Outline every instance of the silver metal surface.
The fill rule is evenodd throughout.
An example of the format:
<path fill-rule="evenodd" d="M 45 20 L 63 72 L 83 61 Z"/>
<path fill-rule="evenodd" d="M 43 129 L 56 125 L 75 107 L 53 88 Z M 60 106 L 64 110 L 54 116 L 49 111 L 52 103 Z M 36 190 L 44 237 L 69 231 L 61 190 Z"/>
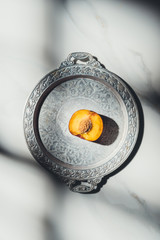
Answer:
<path fill-rule="evenodd" d="M 139 119 L 137 107 L 134 99 L 126 84 L 116 75 L 110 72 L 103 66 L 91 54 L 78 52 L 70 54 L 66 61 L 62 62 L 60 68 L 55 70 L 44 77 L 37 85 L 31 94 L 26 105 L 24 116 L 24 130 L 27 143 L 32 154 L 37 161 L 46 168 L 63 179 L 69 186 L 72 191 L 81 192 L 89 192 L 95 189 L 103 177 L 111 173 L 121 166 L 127 159 L 134 147 L 137 139 L 139 128 Z M 114 140 L 107 144 L 103 144 L 96 142 L 91 142 L 78 138 L 70 133 L 68 129 L 68 123 L 73 113 L 80 109 L 86 109 L 94 111 L 108 119 L 107 121 L 113 121 L 118 128 L 118 134 Z M 114 135 L 114 128 L 110 136 Z"/>

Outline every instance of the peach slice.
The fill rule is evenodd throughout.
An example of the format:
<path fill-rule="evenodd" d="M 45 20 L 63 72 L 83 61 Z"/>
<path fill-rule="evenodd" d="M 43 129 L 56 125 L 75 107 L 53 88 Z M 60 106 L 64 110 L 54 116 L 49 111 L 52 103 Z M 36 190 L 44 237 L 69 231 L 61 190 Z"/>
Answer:
<path fill-rule="evenodd" d="M 71 134 L 86 140 L 91 141 L 95 141 L 101 136 L 103 129 L 103 123 L 102 119 L 98 113 L 88 110 L 83 109 L 75 112 L 72 116 L 69 122 L 69 130 Z"/>

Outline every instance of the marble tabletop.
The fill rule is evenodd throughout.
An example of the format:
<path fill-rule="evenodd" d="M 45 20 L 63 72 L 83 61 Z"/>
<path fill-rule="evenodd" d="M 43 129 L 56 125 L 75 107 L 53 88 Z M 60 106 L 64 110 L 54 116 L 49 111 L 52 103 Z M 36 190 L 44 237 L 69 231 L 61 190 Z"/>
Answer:
<path fill-rule="evenodd" d="M 17 0 L 1 0 L 0 20 L 0 81 L 1 85 L 0 90 L 0 199 L 0 240 L 7 240 L 84 240 L 115 240 L 119 239 L 140 240 L 160 240 L 160 145 L 160 110 L 159 106 L 160 98 L 160 70 L 159 66 L 160 58 L 160 24 L 159 9 L 149 2 L 128 1 L 94 0 Z M 83 51 L 88 52 L 97 57 L 108 69 L 121 77 L 132 87 L 139 97 L 142 105 L 144 116 L 144 133 L 141 145 L 133 160 L 120 172 L 108 180 L 99 193 L 87 195 L 73 193 L 51 176 L 35 162 L 28 149 L 24 138 L 23 127 L 23 112 L 26 101 L 30 93 L 39 80 L 50 71 L 58 67 L 68 54 L 76 51 Z"/>

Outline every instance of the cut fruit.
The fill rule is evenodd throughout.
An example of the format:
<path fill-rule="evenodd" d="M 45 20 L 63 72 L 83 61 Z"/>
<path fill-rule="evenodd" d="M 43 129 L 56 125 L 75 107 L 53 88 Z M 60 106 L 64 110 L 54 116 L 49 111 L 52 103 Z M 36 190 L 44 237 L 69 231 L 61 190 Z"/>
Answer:
<path fill-rule="evenodd" d="M 98 113 L 88 110 L 83 109 L 75 112 L 72 116 L 69 122 L 69 130 L 71 134 L 89 141 L 95 141 L 101 136 L 103 129 L 103 123 L 102 119 Z"/>

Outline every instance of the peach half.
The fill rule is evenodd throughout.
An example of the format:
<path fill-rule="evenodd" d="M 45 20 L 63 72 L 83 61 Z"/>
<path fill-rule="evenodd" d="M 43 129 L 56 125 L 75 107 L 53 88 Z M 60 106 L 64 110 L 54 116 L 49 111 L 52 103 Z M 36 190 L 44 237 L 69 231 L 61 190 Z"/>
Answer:
<path fill-rule="evenodd" d="M 103 121 L 99 114 L 98 114 L 95 112 L 88 110 L 83 109 L 75 112 L 72 116 L 69 122 L 69 130 L 71 134 L 86 140 L 91 141 L 95 141 L 101 136 L 103 129 Z"/>

